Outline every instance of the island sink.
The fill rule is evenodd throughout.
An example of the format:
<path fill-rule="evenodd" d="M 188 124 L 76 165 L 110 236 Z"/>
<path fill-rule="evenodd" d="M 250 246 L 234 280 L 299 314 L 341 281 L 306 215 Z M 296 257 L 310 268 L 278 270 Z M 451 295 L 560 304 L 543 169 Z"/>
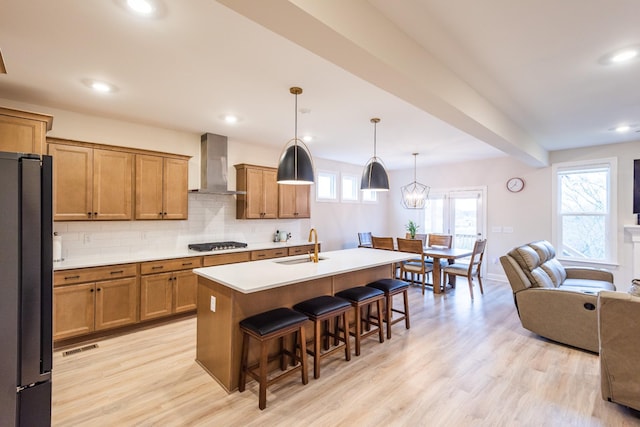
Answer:
<path fill-rule="evenodd" d="M 314 262 L 312 258 L 304 257 L 306 258 L 299 258 L 286 260 L 278 261 L 273 261 L 276 263 L 286 265 L 290 265 L 306 263 L 312 263 Z M 325 260 L 327 258 L 321 257 L 319 257 L 318 260 L 319 261 Z"/>

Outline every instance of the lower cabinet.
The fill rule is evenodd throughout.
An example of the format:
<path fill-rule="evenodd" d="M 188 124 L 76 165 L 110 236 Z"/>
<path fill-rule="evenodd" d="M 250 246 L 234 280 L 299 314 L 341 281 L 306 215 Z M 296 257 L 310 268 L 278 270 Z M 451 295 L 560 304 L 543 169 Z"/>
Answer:
<path fill-rule="evenodd" d="M 190 270 L 201 266 L 203 260 L 199 257 L 174 260 L 150 262 L 141 264 L 140 301 L 140 321 L 147 320 L 188 311 L 196 310 L 197 282 L 197 276 Z M 169 272 L 157 273 L 152 273 L 159 270 Z"/>
<path fill-rule="evenodd" d="M 54 287 L 54 307 L 53 332 L 54 340 L 58 340 L 116 327 L 137 323 L 137 278 L 127 278 Z"/>

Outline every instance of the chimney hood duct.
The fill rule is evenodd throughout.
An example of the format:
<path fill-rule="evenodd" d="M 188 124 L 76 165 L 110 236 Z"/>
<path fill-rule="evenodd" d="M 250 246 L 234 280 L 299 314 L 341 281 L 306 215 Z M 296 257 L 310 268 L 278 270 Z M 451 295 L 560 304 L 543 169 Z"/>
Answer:
<path fill-rule="evenodd" d="M 246 194 L 244 191 L 230 191 L 227 186 L 228 182 L 227 176 L 228 172 L 227 158 L 227 149 L 228 142 L 226 136 L 209 133 L 206 133 L 201 136 L 201 181 L 198 193 L 227 195 Z"/>

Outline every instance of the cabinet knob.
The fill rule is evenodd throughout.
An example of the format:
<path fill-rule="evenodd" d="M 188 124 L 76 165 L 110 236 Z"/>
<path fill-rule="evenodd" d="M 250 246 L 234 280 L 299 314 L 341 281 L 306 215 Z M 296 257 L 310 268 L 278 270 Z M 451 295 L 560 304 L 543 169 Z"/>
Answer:
<path fill-rule="evenodd" d="M 93 287 L 92 289 L 91 287 L 90 292 L 93 293 L 94 291 Z"/>
<path fill-rule="evenodd" d="M 101 291 L 101 288 L 97 288 L 97 291 Z"/>
<path fill-rule="evenodd" d="M 87 212 L 87 215 L 90 219 L 92 215 L 92 213 L 91 212 Z"/>
<path fill-rule="evenodd" d="M 163 212 L 159 212 L 158 215 L 161 216 L 163 215 Z"/>
<path fill-rule="evenodd" d="M 98 216 L 98 212 L 94 212 L 94 216 L 98 217 L 96 216 Z"/>
<path fill-rule="evenodd" d="M 163 212 L 163 216 L 167 216 L 167 212 Z"/>

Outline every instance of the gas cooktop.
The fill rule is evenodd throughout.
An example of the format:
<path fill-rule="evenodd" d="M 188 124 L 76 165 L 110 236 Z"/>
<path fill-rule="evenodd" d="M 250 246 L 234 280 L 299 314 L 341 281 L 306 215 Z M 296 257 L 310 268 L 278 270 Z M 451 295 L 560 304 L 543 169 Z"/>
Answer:
<path fill-rule="evenodd" d="M 233 241 L 226 241 L 222 242 L 201 243 L 197 244 L 189 244 L 188 247 L 190 250 L 194 250 L 200 252 L 206 252 L 210 251 L 232 249 L 243 248 L 248 247 L 246 243 L 237 242 Z"/>

